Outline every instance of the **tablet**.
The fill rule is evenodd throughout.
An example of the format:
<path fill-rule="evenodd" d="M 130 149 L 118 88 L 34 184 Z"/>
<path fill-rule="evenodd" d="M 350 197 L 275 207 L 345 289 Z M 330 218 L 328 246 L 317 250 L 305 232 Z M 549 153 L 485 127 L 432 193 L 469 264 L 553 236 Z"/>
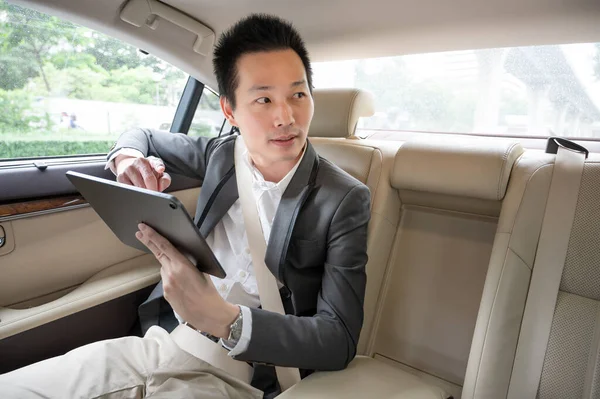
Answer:
<path fill-rule="evenodd" d="M 227 275 L 181 203 L 175 196 L 112 181 L 72 171 L 67 171 L 66 175 L 71 182 L 118 238 L 125 244 L 148 253 L 152 252 L 135 237 L 140 222 L 147 224 L 168 240 L 180 251 L 191 260 L 200 271 L 222 278 Z"/>

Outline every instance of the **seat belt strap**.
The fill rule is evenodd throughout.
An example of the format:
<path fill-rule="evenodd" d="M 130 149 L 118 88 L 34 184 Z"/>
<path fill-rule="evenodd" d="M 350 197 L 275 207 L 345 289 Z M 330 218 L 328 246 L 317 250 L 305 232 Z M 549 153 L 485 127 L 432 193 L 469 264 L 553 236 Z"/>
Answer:
<path fill-rule="evenodd" d="M 261 307 L 265 310 L 281 314 L 285 314 L 283 305 L 275 276 L 271 272 L 265 264 L 266 244 L 259 217 L 256 203 L 252 188 L 253 177 L 250 170 L 243 160 L 244 153 L 243 138 L 238 136 L 235 142 L 234 156 L 236 176 L 239 198 L 241 204 L 245 227 L 258 289 Z M 282 392 L 301 381 L 298 368 L 276 367 L 276 373 Z"/>
<path fill-rule="evenodd" d="M 557 152 L 544 216 L 527 299 L 508 392 L 507 399 L 536 399 L 541 377 L 563 270 L 565 262 L 580 189 L 581 181 L 587 150 L 563 139 L 551 138 L 554 147 Z"/>

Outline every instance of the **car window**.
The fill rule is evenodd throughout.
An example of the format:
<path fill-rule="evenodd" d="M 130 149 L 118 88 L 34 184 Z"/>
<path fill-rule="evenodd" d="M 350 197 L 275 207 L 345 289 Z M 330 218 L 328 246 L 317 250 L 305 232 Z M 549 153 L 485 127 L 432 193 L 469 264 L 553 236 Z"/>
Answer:
<path fill-rule="evenodd" d="M 312 66 L 315 72 L 314 87 L 356 87 L 369 90 L 375 94 L 376 112 L 373 117 L 361 119 L 357 134 L 363 136 L 375 135 L 393 137 L 393 131 L 410 131 L 468 133 L 500 135 L 543 136 L 558 135 L 576 138 L 600 138 L 600 43 L 553 45 L 461 51 L 346 61 L 316 63 Z"/>
<path fill-rule="evenodd" d="M 127 129 L 140 126 L 156 128 L 171 123 L 188 76 L 166 62 L 106 35 L 42 13 L 0 1 L 0 110 L 0 159 L 93 154 L 106 153 L 117 137 Z"/>
<path fill-rule="evenodd" d="M 230 131 L 231 127 L 225 119 L 220 107 L 219 96 L 212 90 L 205 86 L 195 111 L 191 124 L 187 133 L 190 136 L 216 137 L 221 133 L 224 135 Z M 160 125 L 160 129 L 165 130 L 171 130 L 171 123 L 166 121 Z"/>
<path fill-rule="evenodd" d="M 218 136 L 222 128 L 222 134 L 226 134 L 230 131 L 231 127 L 227 122 L 224 124 L 225 119 L 221 110 L 219 100 L 219 96 L 213 91 L 205 87 L 189 130 L 188 135 L 193 136 L 202 136 L 211 137 Z"/>

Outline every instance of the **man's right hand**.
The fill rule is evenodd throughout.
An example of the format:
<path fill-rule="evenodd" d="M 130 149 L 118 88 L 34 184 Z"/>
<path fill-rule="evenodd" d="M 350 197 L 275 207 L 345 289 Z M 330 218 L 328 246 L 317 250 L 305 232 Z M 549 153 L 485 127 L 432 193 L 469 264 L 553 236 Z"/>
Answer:
<path fill-rule="evenodd" d="M 124 155 L 120 155 L 115 160 L 116 173 L 118 182 L 156 191 L 164 191 L 171 183 L 171 178 L 169 174 L 165 172 L 165 167 L 163 161 L 157 157 L 138 158 Z"/>

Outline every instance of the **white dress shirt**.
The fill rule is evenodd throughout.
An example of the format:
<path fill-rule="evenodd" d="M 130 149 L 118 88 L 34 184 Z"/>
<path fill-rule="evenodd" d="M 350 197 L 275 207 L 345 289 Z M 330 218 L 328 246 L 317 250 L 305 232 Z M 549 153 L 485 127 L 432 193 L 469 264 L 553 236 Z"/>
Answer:
<path fill-rule="evenodd" d="M 220 341 L 230 350 L 229 355 L 233 356 L 243 353 L 248 347 L 252 331 L 252 315 L 249 308 L 259 308 L 260 300 L 244 223 L 241 205 L 238 198 L 208 236 L 206 241 L 225 271 L 227 276 L 223 279 L 210 276 L 220 295 L 229 302 L 240 305 L 243 317 L 242 332 L 240 339 L 234 347 L 229 347 L 226 342 Z M 280 182 L 276 183 L 266 181 L 261 173 L 254 165 L 245 146 L 243 139 L 239 136 L 244 147 L 244 164 L 251 169 L 253 180 L 253 191 L 258 210 L 259 217 L 265 240 L 268 244 L 274 218 L 282 196 L 294 175 L 304 155 L 304 152 L 296 164 Z M 124 148 L 113 154 L 107 163 L 107 167 L 115 173 L 114 159 L 119 155 L 142 157 L 142 153 L 134 149 Z M 174 313 L 178 320 L 184 322 L 179 315 Z M 281 283 L 277 281 L 280 288 Z"/>

